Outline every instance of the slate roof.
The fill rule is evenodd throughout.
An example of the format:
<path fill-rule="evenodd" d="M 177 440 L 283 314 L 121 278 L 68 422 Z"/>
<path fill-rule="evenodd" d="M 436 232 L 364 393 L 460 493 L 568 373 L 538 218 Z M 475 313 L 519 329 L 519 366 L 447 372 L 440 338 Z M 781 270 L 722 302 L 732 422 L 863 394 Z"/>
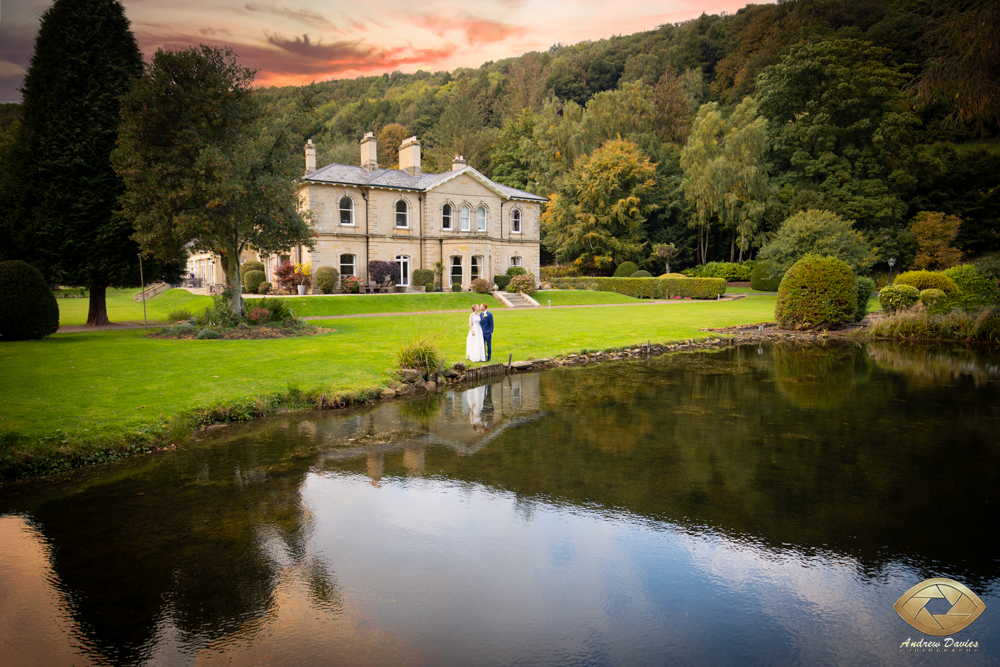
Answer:
<path fill-rule="evenodd" d="M 370 172 L 360 167 L 340 164 L 331 164 L 303 176 L 301 181 L 305 183 L 322 183 L 405 190 L 425 192 L 461 174 L 466 173 L 507 199 L 547 202 L 547 198 L 500 184 L 492 181 L 473 168 L 467 166 L 459 170 L 436 174 L 425 174 L 414 176 L 403 170 L 391 169 L 381 169 Z"/>

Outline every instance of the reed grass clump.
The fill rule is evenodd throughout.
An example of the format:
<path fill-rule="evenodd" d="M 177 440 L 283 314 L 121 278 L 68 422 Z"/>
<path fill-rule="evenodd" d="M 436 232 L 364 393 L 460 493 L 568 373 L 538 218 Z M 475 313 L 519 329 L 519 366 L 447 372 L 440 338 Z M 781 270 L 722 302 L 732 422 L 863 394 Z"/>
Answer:
<path fill-rule="evenodd" d="M 992 308 L 985 308 L 976 313 L 955 309 L 943 316 L 930 313 L 922 302 L 912 308 L 885 315 L 873 323 L 869 330 L 871 335 L 878 337 L 915 340 L 941 340 L 970 343 L 1000 344 L 1000 309 Z"/>

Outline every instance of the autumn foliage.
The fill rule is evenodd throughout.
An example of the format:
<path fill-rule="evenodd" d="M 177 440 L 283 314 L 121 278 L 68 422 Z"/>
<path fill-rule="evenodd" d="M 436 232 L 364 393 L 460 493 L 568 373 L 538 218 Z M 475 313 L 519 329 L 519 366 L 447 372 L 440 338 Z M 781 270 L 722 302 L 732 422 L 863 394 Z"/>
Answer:
<path fill-rule="evenodd" d="M 914 264 L 914 268 L 921 269 L 944 269 L 958 264 L 962 255 L 961 251 L 951 245 L 958 234 L 962 220 L 954 215 L 946 215 L 940 212 L 924 211 L 917 214 L 910 226 L 910 230 L 917 236 L 918 251 Z"/>

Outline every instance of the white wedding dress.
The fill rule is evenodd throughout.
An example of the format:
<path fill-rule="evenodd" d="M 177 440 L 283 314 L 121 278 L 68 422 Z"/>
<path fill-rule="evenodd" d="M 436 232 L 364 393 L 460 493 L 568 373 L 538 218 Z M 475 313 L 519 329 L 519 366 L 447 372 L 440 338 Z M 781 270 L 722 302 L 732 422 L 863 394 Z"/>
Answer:
<path fill-rule="evenodd" d="M 485 346 L 480 321 L 481 317 L 479 313 L 470 313 L 469 320 L 470 330 L 467 336 L 466 355 L 467 360 L 474 362 L 482 362 L 486 361 Z"/>

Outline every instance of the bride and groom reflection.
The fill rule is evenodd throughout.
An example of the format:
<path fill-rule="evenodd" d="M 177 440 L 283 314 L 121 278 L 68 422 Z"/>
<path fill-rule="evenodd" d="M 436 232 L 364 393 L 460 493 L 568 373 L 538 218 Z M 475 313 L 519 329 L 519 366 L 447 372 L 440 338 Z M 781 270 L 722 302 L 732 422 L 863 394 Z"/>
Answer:
<path fill-rule="evenodd" d="M 480 433 L 485 433 L 494 422 L 494 409 L 492 397 L 492 385 L 484 385 L 465 391 L 464 400 L 469 410 L 470 422 L 474 430 Z"/>

